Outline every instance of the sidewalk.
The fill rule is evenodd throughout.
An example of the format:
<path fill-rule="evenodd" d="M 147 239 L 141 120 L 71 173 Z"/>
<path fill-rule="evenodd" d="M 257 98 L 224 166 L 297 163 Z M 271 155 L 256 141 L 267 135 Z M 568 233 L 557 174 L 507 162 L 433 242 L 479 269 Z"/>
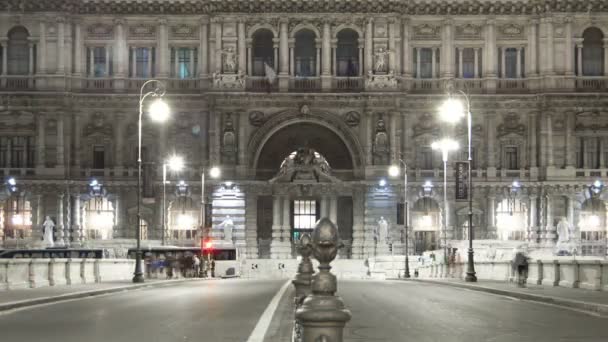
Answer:
<path fill-rule="evenodd" d="M 454 278 L 442 279 L 426 279 L 412 278 L 408 280 L 400 279 L 406 281 L 413 281 L 437 284 L 502 295 L 533 301 L 551 304 L 593 312 L 604 316 L 608 316 L 608 292 L 602 291 L 598 291 L 539 285 L 527 285 L 523 288 L 518 287 L 513 283 L 494 281 L 480 280 L 475 283 L 468 283 L 461 279 Z"/>
<path fill-rule="evenodd" d="M 30 289 L 19 289 L 0 291 L 0 312 L 8 310 L 37 305 L 106 294 L 139 289 L 166 286 L 183 282 L 200 280 L 203 278 L 183 278 L 172 280 L 148 279 L 143 283 L 135 284 L 128 280 L 124 281 L 118 281 L 86 284 L 53 286 Z"/>

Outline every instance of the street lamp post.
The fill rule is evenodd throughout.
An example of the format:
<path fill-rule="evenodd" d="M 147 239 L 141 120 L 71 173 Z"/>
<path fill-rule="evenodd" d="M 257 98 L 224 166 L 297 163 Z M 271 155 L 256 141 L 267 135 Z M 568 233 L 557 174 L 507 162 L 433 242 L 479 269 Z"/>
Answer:
<path fill-rule="evenodd" d="M 132 280 L 135 283 L 139 283 L 144 282 L 143 272 L 141 266 L 142 257 L 141 244 L 141 178 L 142 160 L 141 156 L 142 146 L 142 127 L 143 105 L 144 100 L 149 96 L 158 97 L 164 96 L 165 92 L 165 88 L 163 83 L 157 80 L 152 79 L 145 82 L 140 88 L 138 126 L 138 157 L 137 161 L 138 169 L 137 192 L 137 222 L 136 237 L 137 241 L 136 250 L 136 260 L 134 276 Z M 151 105 L 149 109 L 149 114 L 154 121 L 165 121 L 169 115 L 169 109 L 166 103 L 160 99 L 156 99 Z M 151 91 L 144 93 L 144 88 L 151 83 L 156 83 L 157 86 Z"/>
<path fill-rule="evenodd" d="M 404 278 L 410 278 L 409 263 L 409 258 L 408 254 L 409 250 L 408 245 L 408 218 L 409 212 L 407 194 L 407 166 L 405 162 L 399 157 L 399 161 L 403 166 L 404 192 L 404 219 L 405 241 L 405 247 L 404 251 L 405 257 L 404 274 Z M 399 167 L 396 165 L 392 165 L 389 169 L 389 174 L 394 177 L 399 176 Z"/>
<path fill-rule="evenodd" d="M 458 143 L 450 138 L 445 138 L 439 141 L 433 142 L 431 146 L 433 150 L 438 150 L 442 152 L 442 157 L 444 168 L 444 222 L 444 257 L 446 264 L 448 259 L 447 242 L 447 230 L 449 222 L 449 217 L 447 197 L 447 167 L 448 155 L 450 151 L 454 151 L 458 149 Z"/>
<path fill-rule="evenodd" d="M 163 199 L 162 203 L 163 207 L 162 214 L 162 230 L 161 245 L 165 246 L 167 235 L 167 221 L 168 219 L 166 201 L 166 195 L 167 173 L 167 167 L 173 171 L 177 172 L 182 170 L 184 166 L 184 162 L 182 157 L 178 156 L 173 156 L 163 163 Z"/>
<path fill-rule="evenodd" d="M 468 238 L 469 242 L 467 268 L 465 280 L 467 282 L 476 282 L 477 280 L 474 264 L 473 237 L 473 229 L 472 225 L 473 217 L 472 200 L 473 202 L 472 171 L 472 118 L 469 99 L 466 93 L 460 90 L 459 93 L 466 99 L 466 114 L 468 138 Z M 440 108 L 440 114 L 443 120 L 454 123 L 464 116 L 464 109 L 462 103 L 456 99 L 448 98 Z"/>

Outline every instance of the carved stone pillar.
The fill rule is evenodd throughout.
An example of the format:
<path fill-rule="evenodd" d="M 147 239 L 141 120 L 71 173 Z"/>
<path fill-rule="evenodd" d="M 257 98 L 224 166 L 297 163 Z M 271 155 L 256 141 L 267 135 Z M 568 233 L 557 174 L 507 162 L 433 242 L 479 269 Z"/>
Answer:
<path fill-rule="evenodd" d="M 282 248 L 281 243 L 281 198 L 277 195 L 273 195 L 273 218 L 272 229 L 271 252 L 271 259 L 277 259 L 281 257 Z"/>
<path fill-rule="evenodd" d="M 330 197 L 329 202 L 329 218 L 337 227 L 338 217 L 338 212 L 337 197 L 338 196 L 334 195 Z"/>
<path fill-rule="evenodd" d="M 488 137 L 487 144 L 487 168 L 492 169 L 491 174 L 492 172 L 494 177 L 496 172 L 495 147 L 495 142 L 496 138 L 495 137 L 496 133 L 495 122 L 495 113 L 488 113 L 487 118 L 487 139 Z M 490 173 L 490 171 L 487 172 Z"/>
<path fill-rule="evenodd" d="M 64 194 L 60 192 L 57 196 L 57 209 L 55 231 L 54 238 L 55 246 L 60 247 L 65 247 L 64 232 L 64 207 L 63 209 Z"/>
<path fill-rule="evenodd" d="M 372 165 L 373 163 L 372 153 L 373 147 L 373 143 L 372 139 L 373 131 L 374 128 L 372 120 L 373 120 L 373 113 L 371 112 L 367 112 L 365 113 L 366 117 L 366 122 L 365 120 L 366 126 L 366 142 L 365 140 L 366 149 L 367 161 L 367 165 Z"/>
<path fill-rule="evenodd" d="M 373 73 L 373 19 L 368 19 L 365 34 L 365 72 L 366 76 L 371 70 Z"/>
<path fill-rule="evenodd" d="M 124 27 L 125 25 L 124 19 L 117 19 L 114 21 L 115 27 L 115 36 L 116 48 L 114 61 L 114 65 L 113 69 L 117 78 L 123 78 L 127 77 L 128 67 L 128 52 L 127 41 Z"/>
<path fill-rule="evenodd" d="M 245 234 L 246 245 L 245 250 L 247 260 L 248 259 L 257 259 L 259 255 L 257 240 L 257 198 L 258 198 L 256 193 L 249 193 L 253 190 L 249 189 L 248 190 L 246 195 L 246 199 Z"/>
<path fill-rule="evenodd" d="M 158 54 L 159 58 L 158 63 L 158 71 L 159 69 L 158 78 L 165 78 L 169 77 L 169 68 L 170 60 L 168 57 L 170 49 L 168 42 L 168 37 L 167 18 L 162 18 L 158 20 L 159 39 Z M 177 61 L 176 59 L 176 64 L 178 64 Z"/>
<path fill-rule="evenodd" d="M 533 243 L 538 241 L 539 237 L 537 231 L 538 231 L 537 220 L 537 195 L 529 195 L 529 214 L 528 237 L 528 241 Z"/>
<path fill-rule="evenodd" d="M 64 166 L 64 154 L 65 150 L 64 141 L 64 116 L 62 113 L 57 115 L 57 120 L 56 129 L 57 135 L 56 142 L 57 146 L 56 151 L 56 163 L 57 163 L 56 167 L 63 168 Z"/>
<path fill-rule="evenodd" d="M 547 141 L 546 150 L 545 150 L 547 154 L 547 167 L 553 167 L 554 165 L 553 144 L 553 136 L 552 115 L 547 113 L 546 117 L 547 123 L 546 121 L 547 137 L 546 135 Z"/>
<path fill-rule="evenodd" d="M 288 196 L 284 196 L 282 202 L 283 202 L 282 207 L 282 219 L 281 238 L 283 242 L 289 242 L 291 237 L 290 208 L 290 200 Z"/>
<path fill-rule="evenodd" d="M 396 24 L 394 18 L 390 18 L 388 24 L 388 49 L 393 52 L 388 54 L 388 70 L 389 72 L 393 71 L 395 75 L 400 74 L 400 70 L 398 66 L 397 59 L 396 59 L 398 51 L 395 47 L 396 32 Z"/>
<path fill-rule="evenodd" d="M 39 62 L 38 73 L 41 74 L 47 74 L 47 58 L 46 54 L 47 50 L 46 37 L 46 21 L 43 17 L 40 21 L 40 27 L 39 42 L 38 46 L 39 48 L 37 52 L 38 54 L 38 64 Z"/>
<path fill-rule="evenodd" d="M 450 78 L 454 76 L 454 49 L 453 44 L 454 40 L 453 35 L 453 20 L 447 18 L 443 23 L 442 57 L 441 60 L 441 71 L 442 77 Z"/>
<path fill-rule="evenodd" d="M 81 209 L 80 207 L 81 203 L 80 194 L 73 195 L 73 208 L 72 215 L 73 213 L 72 225 L 71 230 L 72 228 L 72 247 L 81 247 L 83 240 L 83 235 L 81 221 Z"/>
<path fill-rule="evenodd" d="M 222 24 L 221 19 L 215 18 L 215 71 L 218 73 L 222 73 L 223 66 L 222 57 Z"/>
<path fill-rule="evenodd" d="M 239 19 L 237 23 L 238 43 L 238 70 L 245 72 L 246 70 L 246 65 L 247 61 L 246 60 L 247 55 L 246 54 L 246 43 L 245 24 L 244 19 Z"/>
<path fill-rule="evenodd" d="M 553 203 L 551 195 L 547 194 L 545 198 L 545 211 L 546 222 L 544 238 L 545 245 L 551 246 L 555 244 L 557 235 L 556 234 L 555 228 L 553 224 Z"/>
<path fill-rule="evenodd" d="M 565 137 L 566 159 L 566 164 L 565 162 L 567 168 L 574 168 L 575 164 L 574 155 L 575 157 L 574 150 L 574 146 L 575 144 L 573 140 L 574 136 L 575 112 L 566 112 L 565 115 L 565 124 L 566 128 Z"/>
<path fill-rule="evenodd" d="M 7 54 L 8 48 L 8 41 L 5 39 L 1 39 L 0 42 L 0 46 L 2 46 L 2 71 L 1 75 L 3 76 L 7 75 L 7 68 L 8 52 Z"/>
<path fill-rule="evenodd" d="M 530 130 L 529 134 L 530 148 L 529 154 L 530 158 L 529 157 L 530 163 L 530 168 L 533 169 L 537 168 L 537 135 L 538 133 L 536 129 L 536 125 L 537 117 L 536 113 L 532 112 L 529 116 L 529 124 Z"/>
<path fill-rule="evenodd" d="M 121 215 L 123 211 L 121 198 L 120 194 L 114 194 L 114 199 L 113 203 L 114 207 L 114 218 L 112 234 L 112 238 L 123 237 L 121 233 L 121 229 L 122 219 Z M 148 226 L 149 232 L 149 236 L 151 229 L 151 221 Z M 162 231 L 162 224 L 158 225 Z"/>
<path fill-rule="evenodd" d="M 125 150 L 124 141 L 125 133 L 124 131 L 125 125 L 117 124 L 114 131 L 115 135 L 114 140 L 115 138 L 115 167 L 120 168 L 124 167 L 124 158 Z M 115 117 L 117 123 L 122 123 L 124 119 L 124 115 L 118 113 Z M 165 158 L 164 154 L 161 154 L 161 158 Z"/>
<path fill-rule="evenodd" d="M 364 220 L 365 216 L 365 192 L 364 187 L 357 188 L 353 192 L 353 231 L 352 254 L 352 259 L 362 259 L 364 256 L 364 248 L 365 232 L 364 230 L 365 224 Z"/>
<path fill-rule="evenodd" d="M 199 72 L 199 77 L 204 78 L 208 76 L 208 67 L 209 63 L 208 58 L 209 51 L 208 45 L 209 47 L 208 40 L 208 29 L 209 21 L 207 17 L 203 17 L 200 22 L 200 36 L 199 57 L 199 61 L 200 65 Z"/>
<path fill-rule="evenodd" d="M 496 65 L 497 61 L 496 54 L 496 43 L 495 20 L 490 18 L 486 23 L 486 34 L 485 47 L 486 57 L 483 62 L 485 66 L 485 77 L 492 78 L 496 78 L 497 76 Z"/>
<path fill-rule="evenodd" d="M 279 72 L 280 75 L 287 76 L 289 73 L 289 61 L 288 38 L 288 19 L 280 19 L 279 46 L 280 68 Z"/>
<path fill-rule="evenodd" d="M 64 45 L 65 41 L 65 22 L 64 18 L 58 17 L 56 21 L 57 23 L 57 65 L 56 74 L 65 74 L 65 67 L 66 55 L 67 53 Z"/>
<path fill-rule="evenodd" d="M 555 55 L 554 44 L 554 32 L 553 17 L 548 17 L 544 19 L 545 23 L 546 35 L 547 39 L 546 46 L 545 50 L 547 54 L 542 65 L 546 65 L 546 69 L 545 71 L 546 75 L 555 75 L 554 64 Z"/>
<path fill-rule="evenodd" d="M 409 18 L 403 18 L 402 23 L 402 54 L 403 64 L 402 68 L 403 72 L 403 77 L 412 77 L 412 72 L 411 68 L 412 66 L 411 58 L 412 51 L 411 53 L 410 40 L 410 23 Z"/>
<path fill-rule="evenodd" d="M 247 115 L 244 111 L 239 114 L 239 120 L 238 127 L 239 131 L 238 142 L 238 162 L 241 166 L 245 167 L 247 165 L 246 154 L 246 140 L 247 138 L 246 133 L 246 129 L 248 124 Z"/>
<path fill-rule="evenodd" d="M 83 75 L 83 70 L 86 70 L 86 68 L 83 68 L 84 64 L 83 52 L 84 46 L 82 31 L 82 21 L 78 19 L 73 19 L 74 25 L 75 36 L 74 49 L 74 61 L 75 59 L 74 68 L 74 75 L 79 77 Z"/>
<path fill-rule="evenodd" d="M 572 22 L 572 17 L 568 16 L 565 19 L 566 28 L 565 29 L 565 39 L 564 43 L 565 47 L 565 76 L 574 76 L 573 47 Z"/>
<path fill-rule="evenodd" d="M 537 39 L 537 35 L 538 19 L 532 19 L 529 23 L 528 49 L 527 49 L 529 57 L 529 61 L 526 61 L 527 75 L 529 77 L 534 77 L 538 75 L 537 64 L 537 46 L 538 44 Z"/>
<path fill-rule="evenodd" d="M 45 167 L 46 145 L 45 139 L 46 137 L 46 122 L 45 117 L 41 112 L 37 117 L 37 138 L 36 145 L 37 149 L 36 154 L 36 168 L 40 169 Z"/>
<path fill-rule="evenodd" d="M 495 204 L 496 197 L 494 193 L 490 190 L 487 200 L 488 209 L 487 211 L 488 215 L 487 220 L 487 226 L 486 239 L 494 239 L 497 237 L 496 230 L 496 202 Z"/>

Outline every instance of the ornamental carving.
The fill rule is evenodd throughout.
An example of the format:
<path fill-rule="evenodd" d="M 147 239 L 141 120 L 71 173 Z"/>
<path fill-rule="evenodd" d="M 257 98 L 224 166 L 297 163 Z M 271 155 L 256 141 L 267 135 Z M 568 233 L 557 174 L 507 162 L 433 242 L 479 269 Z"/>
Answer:
<path fill-rule="evenodd" d="M 349 111 L 351 112 L 347 112 L 344 116 L 344 120 L 348 126 L 353 127 L 355 127 L 359 125 L 360 121 L 360 115 L 358 112 L 354 111 Z"/>
<path fill-rule="evenodd" d="M 375 30 L 374 31 L 374 36 L 376 37 L 383 38 L 387 37 L 388 33 L 388 29 L 387 24 L 386 22 L 376 22 L 374 26 Z"/>
<path fill-rule="evenodd" d="M 224 23 L 223 26 L 222 35 L 225 37 L 235 37 L 237 36 L 237 32 L 236 23 L 232 22 L 228 23 Z"/>
<path fill-rule="evenodd" d="M 523 136 L 525 135 L 525 126 L 520 123 L 520 116 L 514 113 L 510 113 L 505 115 L 503 119 L 503 123 L 499 125 L 497 130 L 499 137 L 504 136 L 510 134 L 515 134 Z"/>
<path fill-rule="evenodd" d="M 141 25 L 129 26 L 128 30 L 128 34 L 129 38 L 138 39 L 156 39 L 156 26 L 151 24 L 139 24 Z"/>
<path fill-rule="evenodd" d="M 458 26 L 456 28 L 456 39 L 481 39 L 482 26 L 470 24 L 464 24 L 466 25 Z"/>
<path fill-rule="evenodd" d="M 249 121 L 251 125 L 257 127 L 261 126 L 264 122 L 265 120 L 264 113 L 260 111 L 253 111 L 249 113 Z"/>
<path fill-rule="evenodd" d="M 590 111 L 582 112 L 576 114 L 575 129 L 578 131 L 604 131 L 608 130 L 608 112 Z"/>
<path fill-rule="evenodd" d="M 184 40 L 193 39 L 198 39 L 198 31 L 197 27 L 183 24 L 179 25 L 170 27 L 169 34 L 171 39 L 180 39 Z"/>
<path fill-rule="evenodd" d="M 34 116 L 31 112 L 18 111 L 0 111 L 0 131 L 7 131 L 13 133 L 17 131 L 35 131 L 36 127 Z"/>
<path fill-rule="evenodd" d="M 423 25 L 414 26 L 413 31 L 413 38 L 416 40 L 439 39 L 440 35 L 440 27 L 438 26 L 427 24 L 421 24 Z"/>
<path fill-rule="evenodd" d="M 418 122 L 414 125 L 413 129 L 415 137 L 426 134 L 437 135 L 439 131 L 439 129 L 435 122 L 432 115 L 429 113 L 423 113 L 418 118 Z"/>
<path fill-rule="evenodd" d="M 523 39 L 524 37 L 524 30 L 523 26 L 510 23 L 499 27 L 499 29 L 500 37 L 504 39 Z"/>
<path fill-rule="evenodd" d="M 97 112 L 92 115 L 90 123 L 86 127 L 84 131 L 84 136 L 89 136 L 95 134 L 101 134 L 109 137 L 112 136 L 112 125 L 105 120 L 103 113 Z"/>
<path fill-rule="evenodd" d="M 87 27 L 87 39 L 114 39 L 113 27 L 112 25 L 100 23 L 98 23 Z"/>

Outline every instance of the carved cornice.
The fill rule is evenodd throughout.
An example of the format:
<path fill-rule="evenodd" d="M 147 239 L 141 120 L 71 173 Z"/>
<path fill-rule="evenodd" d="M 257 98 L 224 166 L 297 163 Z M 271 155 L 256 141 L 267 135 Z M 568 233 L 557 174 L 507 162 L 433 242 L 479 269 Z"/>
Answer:
<path fill-rule="evenodd" d="M 157 14 L 169 15 L 225 13 L 365 13 L 395 13 L 403 15 L 541 15 L 555 13 L 595 13 L 608 11 L 608 3 L 604 0 L 539 0 L 535 1 L 517 0 L 506 2 L 498 0 L 474 0 L 458 3 L 449 3 L 443 0 L 412 1 L 408 0 L 360 0 L 356 1 L 344 0 L 295 1 L 291 0 L 183 0 L 148 1 L 132 0 L 49 0 L 41 1 L 5 0 L 0 3 L 0 11 L 23 13 L 30 12 L 60 12 L 76 14 Z"/>

